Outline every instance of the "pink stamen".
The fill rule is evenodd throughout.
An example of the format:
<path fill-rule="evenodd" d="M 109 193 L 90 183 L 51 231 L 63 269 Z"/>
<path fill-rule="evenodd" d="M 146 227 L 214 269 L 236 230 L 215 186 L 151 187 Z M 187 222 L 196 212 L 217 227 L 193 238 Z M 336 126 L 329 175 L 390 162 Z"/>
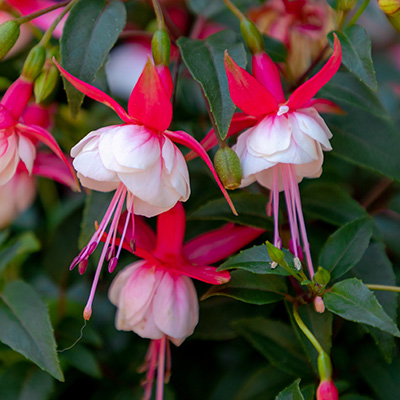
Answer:
<path fill-rule="evenodd" d="M 273 205 L 274 225 L 274 246 L 280 248 L 281 242 L 279 235 L 279 174 L 278 165 L 274 167 L 273 168 L 273 185 L 272 189 L 273 197 Z"/>
<path fill-rule="evenodd" d="M 159 357 L 157 373 L 157 385 L 156 400 L 163 400 L 164 384 L 165 363 L 166 343 L 167 339 L 165 335 L 160 341 L 159 353 Z"/>
<path fill-rule="evenodd" d="M 143 371 L 147 370 L 146 379 L 144 383 L 145 391 L 143 398 L 143 400 L 150 400 L 151 397 L 153 384 L 155 375 L 155 371 L 157 367 L 157 362 L 160 344 L 160 340 L 151 340 L 148 351 L 146 355 L 145 364 L 139 371 Z"/>

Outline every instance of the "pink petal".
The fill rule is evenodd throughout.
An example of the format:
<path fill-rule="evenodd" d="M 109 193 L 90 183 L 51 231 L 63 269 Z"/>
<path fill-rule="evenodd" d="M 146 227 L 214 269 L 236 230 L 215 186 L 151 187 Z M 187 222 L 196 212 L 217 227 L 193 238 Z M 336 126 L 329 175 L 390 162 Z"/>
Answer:
<path fill-rule="evenodd" d="M 171 73 L 168 67 L 164 65 L 160 65 L 156 66 L 157 71 L 162 81 L 167 94 L 170 99 L 173 93 L 173 82 L 172 78 Z"/>
<path fill-rule="evenodd" d="M 180 254 L 181 252 L 183 242 L 185 233 L 186 223 L 185 212 L 182 203 L 178 202 L 173 208 L 166 212 L 159 215 L 157 222 L 157 247 L 155 251 L 155 256 L 158 257 L 163 258 L 167 255 L 172 254 Z"/>
<path fill-rule="evenodd" d="M 268 54 L 264 53 L 258 53 L 253 56 L 252 61 L 252 71 L 254 76 L 275 98 L 278 103 L 285 102 L 285 98 L 278 69 L 276 65 L 269 56 Z"/>
<path fill-rule="evenodd" d="M 198 266 L 187 263 L 178 265 L 176 264 L 170 264 L 168 267 L 168 271 L 173 272 L 180 275 L 185 275 L 191 278 L 211 284 L 219 285 L 230 281 L 230 273 L 227 271 L 223 271 L 217 272 L 217 267 L 204 265 Z"/>
<path fill-rule="evenodd" d="M 257 122 L 257 118 L 247 115 L 243 113 L 235 113 L 233 116 L 230 127 L 228 131 L 227 136 L 228 137 L 232 136 L 243 130 L 248 128 L 253 125 Z M 200 143 L 207 152 L 209 150 L 218 144 L 217 138 L 213 128 L 211 129 L 203 139 Z M 193 159 L 199 156 L 193 151 L 188 152 L 184 158 L 188 161 Z"/>
<path fill-rule="evenodd" d="M 238 66 L 230 56 L 225 51 L 225 67 L 227 75 L 231 97 L 236 106 L 248 115 L 259 116 L 265 115 L 278 109 L 278 105 L 273 95 L 252 76 L 242 68 Z"/>
<path fill-rule="evenodd" d="M 75 77 L 69 73 L 53 58 L 54 63 L 61 73 L 75 88 L 91 98 L 106 105 L 114 110 L 122 120 L 128 123 L 134 122 L 132 120 L 123 108 L 113 99 L 105 93 L 93 86 Z"/>
<path fill-rule="evenodd" d="M 184 254 L 189 261 L 201 265 L 206 265 L 215 263 L 231 255 L 254 240 L 264 232 L 264 230 L 245 226 L 236 226 L 233 224 L 228 224 L 220 228 L 203 234 L 187 242 L 183 248 Z"/>
<path fill-rule="evenodd" d="M 26 81 L 20 77 L 8 88 L 1 101 L 0 104 L 4 106 L 11 114 L 14 118 L 18 120 L 28 103 L 32 95 L 33 83 Z"/>
<path fill-rule="evenodd" d="M 28 137 L 34 138 L 40 141 L 50 148 L 65 164 L 69 170 L 73 178 L 76 182 L 79 188 L 79 184 L 75 175 L 74 171 L 72 167 L 68 161 L 52 135 L 46 130 L 38 126 L 32 125 L 25 125 L 20 123 L 16 125 L 17 129 L 25 135 L 30 136 Z"/>
<path fill-rule="evenodd" d="M 340 115 L 343 115 L 348 114 L 344 110 L 335 103 L 332 101 L 326 99 L 320 98 L 314 98 L 309 101 L 304 107 L 306 108 L 311 107 L 315 108 L 319 113 L 328 113 Z"/>
<path fill-rule="evenodd" d="M 51 179 L 58 182 L 70 187 L 73 191 L 80 191 L 79 187 L 76 181 L 73 177 L 68 167 L 57 157 L 53 154 L 40 152 L 38 153 L 34 163 L 32 173 L 36 175 Z"/>
<path fill-rule="evenodd" d="M 128 111 L 130 116 L 146 126 L 161 132 L 165 131 L 171 123 L 172 117 L 172 106 L 169 97 L 162 81 L 156 69 L 149 59 L 138 81 L 131 94 L 128 105 Z"/>
<path fill-rule="evenodd" d="M 304 83 L 294 91 L 287 102 L 287 106 L 292 110 L 304 107 L 314 96 L 334 75 L 340 67 L 342 54 L 340 42 L 336 34 L 334 34 L 334 49 L 333 54 L 321 70 L 315 75 Z"/>
<path fill-rule="evenodd" d="M 173 132 L 171 131 L 167 131 L 163 133 L 173 141 L 182 144 L 196 152 L 205 162 L 209 168 L 222 192 L 228 203 L 232 211 L 236 215 L 238 215 L 236 210 L 229 196 L 224 187 L 220 181 L 213 165 L 208 155 L 201 145 L 190 135 L 183 131 L 177 131 Z"/>

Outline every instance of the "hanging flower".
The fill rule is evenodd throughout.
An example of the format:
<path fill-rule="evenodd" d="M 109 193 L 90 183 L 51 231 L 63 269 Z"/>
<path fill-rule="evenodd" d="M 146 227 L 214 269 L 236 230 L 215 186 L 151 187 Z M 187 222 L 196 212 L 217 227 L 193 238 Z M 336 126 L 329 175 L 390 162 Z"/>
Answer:
<path fill-rule="evenodd" d="M 177 203 L 174 208 L 158 216 L 157 237 L 150 227 L 141 220 L 136 220 L 136 233 L 137 245 L 133 253 L 143 259 L 126 267 L 116 276 L 109 290 L 110 301 L 117 306 L 116 325 L 118 330 L 132 331 L 145 338 L 152 339 L 146 359 L 147 374 L 144 399 L 150 399 L 155 370 L 158 368 L 157 400 L 162 399 L 164 377 L 169 376 L 170 362 L 169 341 L 178 346 L 192 333 L 198 321 L 198 302 L 195 288 L 190 277 L 212 284 L 221 284 L 230 281 L 230 274 L 226 271 L 218 272 L 210 265 L 230 255 L 259 236 L 264 230 L 230 224 L 221 228 L 197 237 L 183 245 L 185 230 L 185 213 L 181 203 Z M 122 246 L 132 252 L 129 242 L 125 241 Z"/>
<path fill-rule="evenodd" d="M 89 319 L 91 315 L 91 308 L 102 265 L 106 258 L 109 262 L 109 271 L 114 271 L 121 249 L 121 245 L 115 252 L 116 230 L 125 201 L 128 213 L 125 222 L 125 227 L 134 214 L 151 217 L 169 210 L 179 201 L 186 201 L 190 194 L 188 171 L 184 157 L 174 142 L 186 145 L 200 155 L 209 167 L 228 202 L 235 213 L 233 204 L 217 176 L 214 168 L 207 154 L 199 143 L 188 134 L 182 131 L 174 132 L 167 130 L 172 118 L 172 106 L 170 100 L 173 88 L 171 74 L 166 66 L 155 67 L 149 60 L 131 94 L 128 105 L 128 113 L 109 96 L 98 89 L 74 77 L 55 62 L 63 76 L 78 89 L 90 97 L 112 108 L 125 123 L 106 127 L 90 133 L 71 149 L 71 154 L 74 158 L 73 164 L 77 172 L 82 185 L 90 189 L 105 192 L 116 190 L 115 194 L 98 229 L 85 247 L 71 265 L 71 269 L 78 265 L 81 272 L 86 270 L 88 256 L 95 250 L 110 221 L 109 235 L 103 249 L 95 276 L 88 302 L 84 312 L 84 318 Z M 121 239 L 123 243 L 127 231 L 123 229 Z M 130 238 L 133 247 L 134 231 Z"/>
<path fill-rule="evenodd" d="M 274 215 L 275 230 L 274 245 L 281 248 L 278 226 L 279 191 L 284 191 L 288 213 L 291 236 L 290 248 L 295 256 L 296 265 L 301 266 L 300 261 L 303 257 L 300 245 L 300 235 L 301 235 L 310 275 L 313 276 L 313 268 L 301 205 L 298 183 L 305 177 L 316 178 L 322 173 L 323 150 L 331 150 L 329 140 L 332 136 L 331 132 L 317 112 L 316 107 L 330 107 L 329 102 L 311 99 L 319 89 L 329 81 L 339 68 L 341 61 L 341 48 L 339 40 L 335 34 L 333 55 L 320 71 L 293 92 L 286 102 L 277 68 L 266 53 L 256 54 L 253 58 L 253 76 L 240 67 L 226 54 L 225 63 L 232 100 L 244 113 L 256 118 L 257 122 L 253 127 L 245 131 L 240 135 L 234 148 L 240 158 L 243 176 L 242 187 L 257 181 L 272 191 L 268 211 Z"/>

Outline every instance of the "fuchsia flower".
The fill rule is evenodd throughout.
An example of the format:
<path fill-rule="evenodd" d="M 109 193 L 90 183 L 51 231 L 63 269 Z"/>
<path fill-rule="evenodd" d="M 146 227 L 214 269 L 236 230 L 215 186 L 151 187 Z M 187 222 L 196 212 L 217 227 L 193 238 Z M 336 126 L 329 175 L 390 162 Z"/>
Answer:
<path fill-rule="evenodd" d="M 317 389 L 316 397 L 317 395 L 317 400 L 339 400 L 338 390 L 337 389 L 334 384 L 331 380 L 324 380 L 326 381 L 321 381 Z"/>
<path fill-rule="evenodd" d="M 230 274 L 226 271 L 218 272 L 210 265 L 230 255 L 259 236 L 264 230 L 230 224 L 221 228 L 197 237 L 183 245 L 185 230 L 185 213 L 181 203 L 177 203 L 174 208 L 165 213 L 159 215 L 157 225 L 157 237 L 150 227 L 140 220 L 136 222 L 136 231 L 137 245 L 134 254 L 143 259 L 128 266 L 118 273 L 109 290 L 110 301 L 117 307 L 116 326 L 118 330 L 132 331 L 145 338 L 152 339 L 146 359 L 147 371 L 144 399 L 150 400 L 155 371 L 158 367 L 157 388 L 157 400 L 162 399 L 164 374 L 169 375 L 170 361 L 169 340 L 178 346 L 192 333 L 198 321 L 198 303 L 196 291 L 190 277 L 212 284 L 221 284 L 230 281 Z M 130 245 L 126 240 L 122 246 L 131 251 Z"/>
<path fill-rule="evenodd" d="M 260 7 L 249 10 L 249 16 L 257 25 L 260 31 L 281 41 L 288 47 L 288 58 L 285 67 L 286 74 L 292 79 L 296 79 L 300 77 L 320 54 L 328 43 L 326 37 L 329 32 L 334 29 L 334 20 L 335 14 L 329 5 L 325 0 L 272 0 Z"/>
<path fill-rule="evenodd" d="M 53 136 L 47 130 L 28 119 L 25 122 L 21 116 L 27 105 L 32 93 L 33 84 L 20 77 L 10 87 L 5 94 L 0 102 L 0 186 L 9 181 L 14 175 L 21 161 L 30 175 L 33 171 L 34 163 L 36 156 L 36 143 L 39 141 L 48 146 L 62 161 L 69 169 L 71 177 L 75 177 L 72 169 Z"/>
<path fill-rule="evenodd" d="M 87 305 L 84 312 L 84 317 L 89 320 L 91 313 L 91 307 L 102 265 L 105 259 L 109 260 L 109 272 L 114 271 L 121 249 L 121 245 L 115 253 L 116 230 L 125 201 L 127 212 L 125 227 L 134 214 L 152 217 L 170 209 L 179 201 L 186 201 L 190 193 L 188 170 L 182 154 L 174 142 L 182 144 L 190 148 L 200 155 L 209 167 L 228 202 L 235 213 L 233 204 L 221 183 L 207 154 L 199 143 L 188 134 L 182 131 L 174 132 L 167 130 L 172 118 L 172 106 L 170 100 L 173 88 L 170 70 L 164 66 L 155 67 L 149 60 L 131 94 L 128 104 L 128 113 L 112 98 L 98 89 L 74 77 L 56 63 L 63 76 L 78 89 L 90 97 L 112 108 L 125 123 L 106 127 L 90 133 L 71 150 L 71 155 L 75 158 L 73 162 L 82 185 L 88 188 L 104 192 L 116 190 L 115 194 L 98 230 L 71 265 L 71 269 L 79 264 L 80 273 L 85 271 L 88 257 L 96 248 L 110 221 L 109 234 L 102 252 Z M 122 243 L 126 234 L 125 228 L 120 239 Z M 134 229 L 130 239 L 133 247 Z"/>
<path fill-rule="evenodd" d="M 295 256 L 296 264 L 300 268 L 300 261 L 303 257 L 300 245 L 300 231 L 310 275 L 313 276 L 313 268 L 302 210 L 298 186 L 303 177 L 315 178 L 321 175 L 323 156 L 322 150 L 331 150 L 329 139 L 333 136 L 316 109 L 319 105 L 327 106 L 330 102 L 312 99 L 319 89 L 329 81 L 339 68 L 341 61 L 341 48 L 339 40 L 335 34 L 333 55 L 319 72 L 295 90 L 287 101 L 284 95 L 278 71 L 275 65 L 266 53 L 260 53 L 253 56 L 253 76 L 237 65 L 226 52 L 225 63 L 232 101 L 245 113 L 253 117 L 248 121 L 253 127 L 245 131 L 240 135 L 234 148 L 240 158 L 243 174 L 242 187 L 256 181 L 271 190 L 270 208 L 268 212 L 273 212 L 275 224 L 274 245 L 281 248 L 278 226 L 279 191 L 284 191 L 288 213 L 291 236 L 290 248 Z"/>

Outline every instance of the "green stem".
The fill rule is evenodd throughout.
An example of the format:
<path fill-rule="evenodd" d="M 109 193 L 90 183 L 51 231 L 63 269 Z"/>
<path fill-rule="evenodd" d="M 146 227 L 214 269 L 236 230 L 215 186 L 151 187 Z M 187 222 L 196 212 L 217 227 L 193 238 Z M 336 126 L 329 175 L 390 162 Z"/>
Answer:
<path fill-rule="evenodd" d="M 20 25 L 30 21 L 45 14 L 55 10 L 62 7 L 67 6 L 70 1 L 71 0 L 67 0 L 63 2 L 62 2 L 30 14 L 21 17 L 16 20 Z"/>
<path fill-rule="evenodd" d="M 224 0 L 224 1 L 227 6 L 239 19 L 241 21 L 245 20 L 246 18 L 244 14 L 229 0 Z"/>
<path fill-rule="evenodd" d="M 360 7 L 354 15 L 349 22 L 347 26 L 349 27 L 354 25 L 357 21 L 358 19 L 365 10 L 368 5 L 370 1 L 371 0 L 364 0 L 363 4 Z"/>
<path fill-rule="evenodd" d="M 375 284 L 366 284 L 367 287 L 372 290 L 377 290 L 395 292 L 400 292 L 400 287 L 396 286 L 392 286 Z"/>
<path fill-rule="evenodd" d="M 49 41 L 54 30 L 64 16 L 68 13 L 75 3 L 76 3 L 80 0 L 71 0 L 65 7 L 63 10 L 57 17 L 53 22 L 52 24 L 47 30 L 43 36 L 39 43 L 39 45 L 44 46 L 46 46 Z"/>
<path fill-rule="evenodd" d="M 157 21 L 159 31 L 160 30 L 164 30 L 165 28 L 164 18 L 163 15 L 161 7 L 158 1 L 159 0 L 152 0 L 152 2 Z"/>

